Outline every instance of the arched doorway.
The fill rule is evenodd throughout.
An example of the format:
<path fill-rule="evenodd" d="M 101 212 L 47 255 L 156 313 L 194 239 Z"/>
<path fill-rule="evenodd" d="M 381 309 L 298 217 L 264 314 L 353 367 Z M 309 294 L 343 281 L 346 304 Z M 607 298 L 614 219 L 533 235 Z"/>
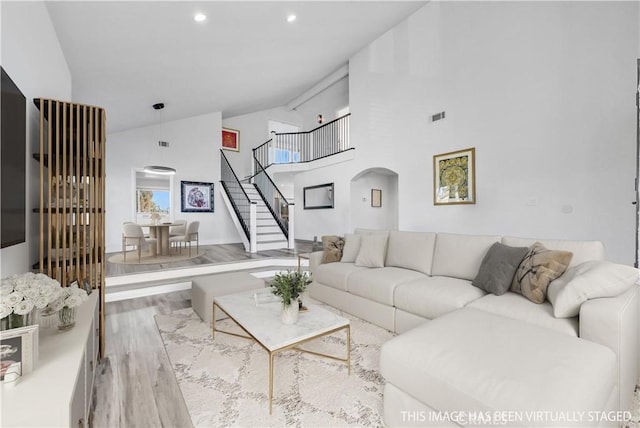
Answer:
<path fill-rule="evenodd" d="M 363 228 L 397 230 L 399 225 L 398 188 L 398 174 L 386 168 L 370 168 L 360 172 L 353 177 L 350 184 L 351 206 L 351 224 L 353 228 Z"/>

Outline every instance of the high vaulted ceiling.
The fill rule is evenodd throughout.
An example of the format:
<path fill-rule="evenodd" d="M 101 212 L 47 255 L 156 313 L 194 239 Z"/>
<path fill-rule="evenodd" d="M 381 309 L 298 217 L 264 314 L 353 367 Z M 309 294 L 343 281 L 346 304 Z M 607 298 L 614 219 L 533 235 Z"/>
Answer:
<path fill-rule="evenodd" d="M 158 114 L 152 108 L 152 103 L 165 102 L 162 120 L 171 120 L 217 111 L 227 117 L 284 105 L 348 62 L 349 58 L 369 43 L 425 4 L 421 1 L 299 1 L 295 2 L 247 1 L 172 2 L 158 1 L 123 2 L 83 1 L 50 1 L 47 5 L 72 76 L 74 102 L 98 105 L 107 109 L 108 131 L 113 132 L 158 123 Z M 193 18 L 198 11 L 207 15 L 206 21 L 197 24 Z M 290 13 L 298 18 L 290 24 L 285 20 Z"/>

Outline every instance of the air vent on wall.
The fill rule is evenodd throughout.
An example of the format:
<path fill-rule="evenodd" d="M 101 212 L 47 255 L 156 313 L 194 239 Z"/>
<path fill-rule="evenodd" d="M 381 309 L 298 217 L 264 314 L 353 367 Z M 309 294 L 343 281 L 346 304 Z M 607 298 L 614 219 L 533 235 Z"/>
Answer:
<path fill-rule="evenodd" d="M 443 110 L 442 112 L 435 114 L 431 116 L 432 122 L 434 122 L 445 118 L 445 113 Z"/>

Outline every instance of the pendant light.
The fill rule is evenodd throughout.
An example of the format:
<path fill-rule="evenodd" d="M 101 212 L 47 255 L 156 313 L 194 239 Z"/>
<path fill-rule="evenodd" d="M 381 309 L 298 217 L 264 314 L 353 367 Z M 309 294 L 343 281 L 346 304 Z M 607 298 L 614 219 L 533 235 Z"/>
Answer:
<path fill-rule="evenodd" d="M 155 165 L 149 165 L 144 167 L 144 172 L 153 174 L 168 175 L 173 175 L 176 173 L 176 169 L 171 167 Z M 161 139 L 163 134 L 162 131 L 162 117 L 161 110 L 164 109 L 164 103 L 157 103 L 153 105 L 154 109 L 160 112 L 160 118 L 159 122 L 160 128 L 160 133 Z M 167 147 L 168 143 L 164 141 L 160 140 L 158 142 L 159 146 L 163 147 Z"/>

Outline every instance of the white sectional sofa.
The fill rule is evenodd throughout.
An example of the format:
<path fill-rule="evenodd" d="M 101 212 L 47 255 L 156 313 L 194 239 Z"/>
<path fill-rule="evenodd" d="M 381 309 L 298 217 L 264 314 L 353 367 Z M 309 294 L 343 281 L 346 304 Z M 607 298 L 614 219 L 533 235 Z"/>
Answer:
<path fill-rule="evenodd" d="M 399 334 L 382 347 L 380 367 L 385 380 L 384 416 L 387 426 L 462 425 L 506 425 L 499 420 L 467 420 L 483 416 L 494 417 L 497 411 L 512 411 L 508 425 L 616 425 L 618 414 L 606 413 L 629 408 L 639 371 L 639 337 L 640 287 L 635 284 L 619 289 L 616 266 L 624 269 L 628 281 L 630 267 L 604 263 L 604 245 L 597 241 L 576 241 L 418 232 L 356 230 L 355 234 L 347 235 L 342 262 L 321 264 L 323 252 L 312 253 L 310 259 L 313 282 L 309 290 L 311 297 Z M 548 249 L 571 251 L 573 255 L 566 277 L 597 279 L 597 285 L 570 295 L 576 316 L 555 317 L 567 295 L 561 291 L 562 277 L 550 284 L 548 293 L 555 298 L 556 308 L 548 301 L 537 305 L 522 295 L 511 292 L 501 295 L 489 294 L 472 284 L 489 249 L 496 241 L 511 247 L 528 247 L 539 241 Z M 363 235 L 377 235 L 375 245 L 367 238 L 367 249 L 355 249 L 353 242 L 364 239 Z M 581 273 L 592 265 L 604 267 L 594 275 Z M 383 240 L 384 247 L 383 261 L 373 253 Z M 574 420 L 566 420 L 570 411 L 574 411 Z"/>

